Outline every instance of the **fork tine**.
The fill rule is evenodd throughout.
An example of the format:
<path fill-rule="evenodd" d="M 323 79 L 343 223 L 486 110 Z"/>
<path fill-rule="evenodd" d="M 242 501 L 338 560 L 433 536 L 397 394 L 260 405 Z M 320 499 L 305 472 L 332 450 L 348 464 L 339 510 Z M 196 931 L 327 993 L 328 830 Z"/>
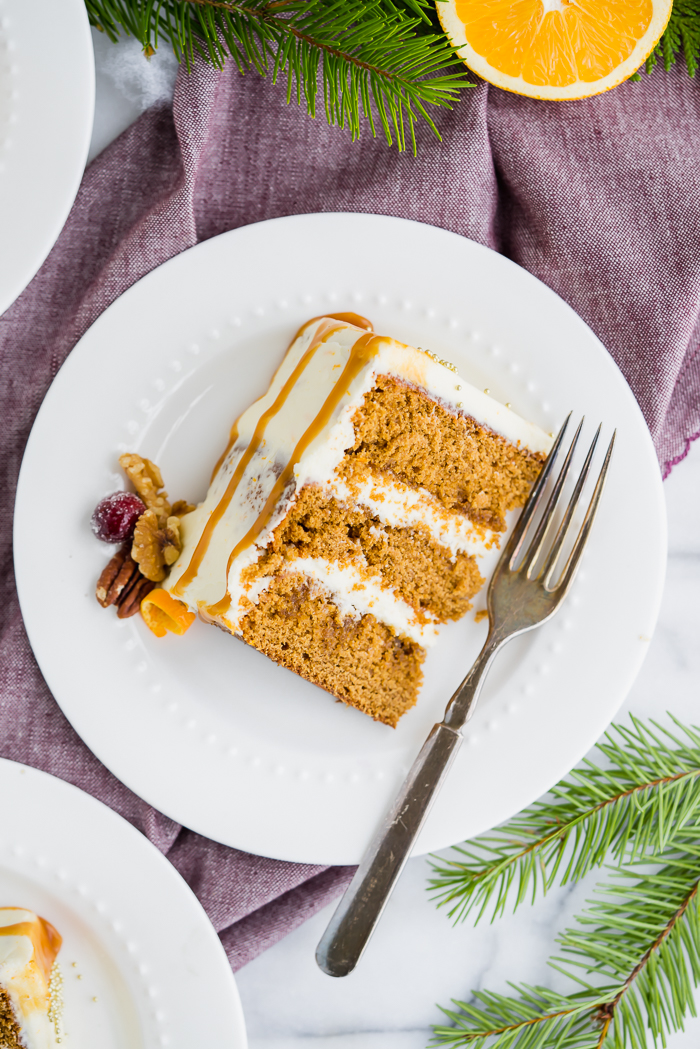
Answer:
<path fill-rule="evenodd" d="M 575 433 L 565 460 L 554 486 L 541 519 L 525 556 L 522 567 L 526 567 L 527 579 L 532 578 L 535 566 L 547 533 L 554 517 L 554 513 L 573 460 L 573 455 L 586 417 L 583 417 Z"/>
<path fill-rule="evenodd" d="M 519 552 L 523 541 L 525 532 L 541 501 L 546 481 L 551 473 L 559 451 L 572 414 L 571 411 L 566 418 L 554 442 L 542 469 L 532 489 L 509 540 L 504 549 L 499 564 L 507 564 L 511 569 L 514 560 Z"/>
<path fill-rule="evenodd" d="M 583 524 L 559 581 L 554 588 L 545 583 L 547 590 L 562 590 L 561 597 L 565 595 L 574 578 L 594 520 L 596 515 L 604 486 L 615 442 L 616 435 L 615 431 L 608 447 L 603 465 L 599 475 Z"/>
<path fill-rule="evenodd" d="M 543 584 L 547 587 L 550 581 L 574 514 L 580 499 L 583 488 L 587 479 L 594 453 L 600 436 L 602 423 L 596 431 L 567 507 L 566 511 L 549 554 L 542 568 Z"/>

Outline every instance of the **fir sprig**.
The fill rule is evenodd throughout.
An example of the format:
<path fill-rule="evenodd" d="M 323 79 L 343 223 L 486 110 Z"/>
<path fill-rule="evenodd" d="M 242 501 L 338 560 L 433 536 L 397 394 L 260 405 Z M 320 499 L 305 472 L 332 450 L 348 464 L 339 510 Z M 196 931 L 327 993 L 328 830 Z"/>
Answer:
<path fill-rule="evenodd" d="M 528 985 L 510 985 L 515 993 L 510 996 L 483 991 L 474 993 L 475 1003 L 453 1001 L 455 1008 L 442 1010 L 453 1025 L 434 1028 L 433 1045 L 500 1049 L 646 1049 L 648 1031 L 654 1043 L 665 1044 L 668 1033 L 683 1029 L 685 1015 L 695 1015 L 694 990 L 700 982 L 700 917 L 698 909 L 699 841 L 694 839 L 678 849 L 668 851 L 661 869 L 642 877 L 633 868 L 616 872 L 616 880 L 599 888 L 599 898 L 577 920 L 581 928 L 567 930 L 559 940 L 563 954 L 549 964 L 574 981 L 577 989 L 567 995 Z"/>
<path fill-rule="evenodd" d="M 349 130 L 353 138 L 358 138 L 363 116 L 374 136 L 379 125 L 388 141 L 405 150 L 408 140 L 416 151 L 415 126 L 423 118 L 439 138 L 429 107 L 451 107 L 462 89 L 471 86 L 468 75 L 436 20 L 433 0 L 85 0 L 91 24 L 116 40 L 122 32 L 138 38 L 147 56 L 154 54 L 162 40 L 169 42 L 178 58 L 190 69 L 197 54 L 220 69 L 231 58 L 241 72 L 253 70 L 274 80 L 287 79 L 287 101 L 297 100 L 315 117 L 320 79 L 326 120 Z M 700 58 L 700 0 L 675 0 L 666 31 L 643 67 L 650 74 L 660 60 L 667 71 L 682 53 L 689 75 L 694 77 Z M 630 78 L 639 81 L 639 71 Z"/>
<path fill-rule="evenodd" d="M 683 54 L 689 75 L 693 78 L 698 67 L 698 61 L 700 54 L 700 0 L 674 0 L 670 18 L 666 29 L 658 44 L 647 60 L 645 66 L 646 72 L 650 74 L 660 59 L 667 71 L 675 62 L 678 55 Z"/>
<path fill-rule="evenodd" d="M 581 928 L 566 931 L 559 941 L 565 954 L 553 962 L 558 969 L 575 978 L 575 969 L 582 970 L 586 978 L 594 975 L 597 984 L 608 982 L 614 991 L 592 1019 L 602 1023 L 601 1047 L 610 1032 L 610 1045 L 647 1045 L 645 1031 L 650 1031 L 653 1041 L 665 1043 L 665 1034 L 683 1028 L 684 1015 L 695 1014 L 694 990 L 700 981 L 700 915 L 698 909 L 698 884 L 700 877 L 700 836 L 681 841 L 677 848 L 665 852 L 661 868 L 640 879 L 635 865 L 615 872 L 615 881 L 602 887 L 599 899 L 577 919 Z M 611 1029 L 615 1024 L 625 1037 L 615 1037 Z M 590 992 L 591 986 L 588 980 L 578 977 Z"/>
<path fill-rule="evenodd" d="M 435 1027 L 433 1044 L 481 1049 L 646 1049 L 649 1040 L 665 1046 L 668 1034 L 683 1028 L 685 1015 L 695 1015 L 694 991 L 700 982 L 700 822 L 699 817 L 700 733 L 673 720 L 675 730 L 633 719 L 631 727 L 618 726 L 598 745 L 607 762 L 605 769 L 587 761 L 552 791 L 552 800 L 531 807 L 495 834 L 476 840 L 460 851 L 468 858 L 439 869 L 433 885 L 452 906 L 452 914 L 462 918 L 476 907 L 476 920 L 489 908 L 501 915 L 508 899 L 516 905 L 556 882 L 574 881 L 608 858 L 614 860 L 612 880 L 598 888 L 596 898 L 559 939 L 560 954 L 549 963 L 572 982 L 571 994 L 554 992 L 544 987 L 512 984 L 510 996 L 478 991 L 471 1002 L 456 1001 L 445 1013 L 452 1026 Z"/>
<path fill-rule="evenodd" d="M 436 862 L 430 885 L 435 897 L 456 921 L 476 910 L 476 921 L 489 912 L 492 918 L 502 914 L 510 901 L 514 910 L 527 899 L 532 900 L 555 885 L 578 880 L 610 855 L 618 862 L 632 863 L 644 855 L 658 855 L 700 817 L 700 733 L 675 722 L 677 733 L 653 723 L 646 725 L 632 717 L 631 727 L 617 726 L 597 745 L 608 765 L 603 768 L 587 760 L 552 791 L 550 796 L 530 807 L 503 826 L 454 850 L 455 858 Z"/>
<path fill-rule="evenodd" d="M 415 153 L 415 124 L 420 117 L 440 136 L 427 107 L 451 106 L 462 88 L 469 86 L 466 70 L 455 62 L 454 51 L 442 32 L 432 25 L 428 0 L 157 0 L 86 0 L 90 22 L 116 40 L 122 31 L 137 37 L 147 55 L 153 54 L 162 39 L 170 42 L 178 59 L 190 68 L 197 54 L 220 69 L 230 57 L 241 72 L 253 71 L 287 81 L 287 101 L 303 102 L 311 116 L 315 116 L 320 81 L 327 123 L 349 129 L 353 139 L 359 136 L 362 116 L 374 136 L 379 125 L 389 143 L 395 140 L 402 151 L 409 140 Z"/>

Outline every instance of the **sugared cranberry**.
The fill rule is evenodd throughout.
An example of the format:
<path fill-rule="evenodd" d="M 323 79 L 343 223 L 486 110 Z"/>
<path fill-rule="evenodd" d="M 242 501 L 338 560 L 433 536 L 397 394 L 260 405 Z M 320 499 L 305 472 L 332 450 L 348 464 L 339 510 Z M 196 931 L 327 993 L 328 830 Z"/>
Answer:
<path fill-rule="evenodd" d="M 131 538 L 137 521 L 146 508 L 140 498 L 129 492 L 114 492 L 100 501 L 92 515 L 91 524 L 94 533 L 100 540 L 111 543 L 119 543 Z"/>

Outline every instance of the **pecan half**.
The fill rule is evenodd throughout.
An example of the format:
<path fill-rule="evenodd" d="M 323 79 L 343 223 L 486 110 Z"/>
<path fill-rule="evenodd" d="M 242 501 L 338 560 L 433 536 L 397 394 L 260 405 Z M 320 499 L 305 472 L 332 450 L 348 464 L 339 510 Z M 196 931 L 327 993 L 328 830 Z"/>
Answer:
<path fill-rule="evenodd" d="M 118 604 L 117 616 L 121 619 L 129 618 L 139 611 L 142 599 L 157 585 L 139 574 L 137 581 L 123 595 Z"/>
<path fill-rule="evenodd" d="M 110 587 L 105 598 L 107 605 L 116 604 L 118 605 L 125 591 L 133 584 L 140 574 L 138 566 L 128 553 L 114 581 Z"/>
<path fill-rule="evenodd" d="M 107 595 L 119 572 L 128 553 L 128 547 L 122 547 L 110 560 L 103 570 L 98 580 L 96 588 L 96 596 L 97 600 L 102 607 L 107 607 L 111 602 L 107 600 Z"/>

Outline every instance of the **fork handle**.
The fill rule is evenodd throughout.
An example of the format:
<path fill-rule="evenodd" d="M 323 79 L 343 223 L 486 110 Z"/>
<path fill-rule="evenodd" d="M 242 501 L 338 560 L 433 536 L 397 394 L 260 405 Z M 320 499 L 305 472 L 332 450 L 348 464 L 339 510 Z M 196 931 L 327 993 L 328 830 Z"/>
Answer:
<path fill-rule="evenodd" d="M 462 742 L 462 733 L 441 723 L 434 726 L 412 766 L 397 798 L 376 834 L 318 946 L 316 956 L 319 967 L 330 976 L 345 976 L 354 969 L 381 915 L 434 801 Z"/>

